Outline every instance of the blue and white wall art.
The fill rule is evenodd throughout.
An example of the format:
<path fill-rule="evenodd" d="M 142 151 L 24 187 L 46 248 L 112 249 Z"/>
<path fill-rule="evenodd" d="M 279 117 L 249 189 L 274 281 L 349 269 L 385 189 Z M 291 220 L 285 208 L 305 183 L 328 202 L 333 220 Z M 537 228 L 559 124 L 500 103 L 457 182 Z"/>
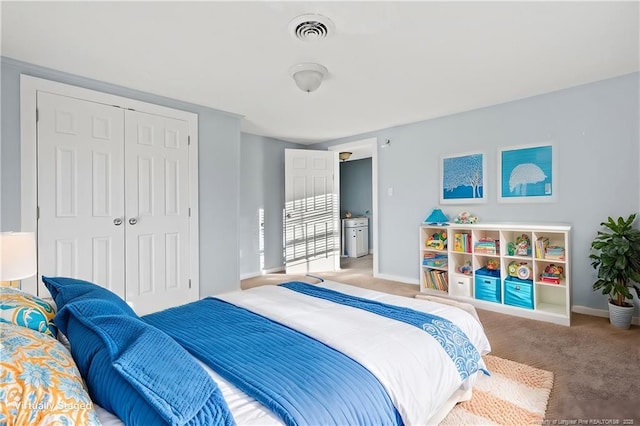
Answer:
<path fill-rule="evenodd" d="M 485 186 L 485 157 L 483 153 L 467 153 L 448 156 L 443 156 L 441 163 L 441 183 L 440 202 L 443 204 L 464 204 L 481 203 L 486 202 Z"/>
<path fill-rule="evenodd" d="M 516 147 L 501 149 L 498 156 L 499 166 L 499 172 L 498 179 L 500 183 L 499 202 L 529 202 L 554 201 L 556 193 L 553 145 L 538 145 L 536 146 Z"/>

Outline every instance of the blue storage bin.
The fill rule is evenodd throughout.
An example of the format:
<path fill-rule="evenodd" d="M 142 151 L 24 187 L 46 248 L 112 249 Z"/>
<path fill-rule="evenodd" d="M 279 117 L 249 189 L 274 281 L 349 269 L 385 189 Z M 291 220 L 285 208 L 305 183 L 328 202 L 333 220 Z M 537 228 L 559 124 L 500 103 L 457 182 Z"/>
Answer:
<path fill-rule="evenodd" d="M 533 284 L 532 280 L 523 280 L 513 277 L 508 277 L 505 281 L 505 294 L 504 303 L 508 305 L 522 307 L 522 308 L 533 309 L 534 305 L 533 300 Z"/>
<path fill-rule="evenodd" d="M 476 275 L 481 275 L 487 277 L 500 278 L 500 270 L 498 269 L 488 269 L 487 267 L 478 268 L 475 272 Z"/>
<path fill-rule="evenodd" d="M 501 303 L 501 283 L 499 275 L 497 277 L 493 276 L 488 276 L 476 273 L 474 281 L 474 297 L 477 299 L 500 303 Z"/>

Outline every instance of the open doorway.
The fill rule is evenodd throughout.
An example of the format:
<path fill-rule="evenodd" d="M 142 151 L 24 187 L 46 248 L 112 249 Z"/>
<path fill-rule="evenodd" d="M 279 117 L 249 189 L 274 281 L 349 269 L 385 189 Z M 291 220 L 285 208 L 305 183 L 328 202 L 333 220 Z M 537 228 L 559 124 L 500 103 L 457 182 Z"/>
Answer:
<path fill-rule="evenodd" d="M 346 153 L 340 163 L 340 209 L 339 216 L 341 227 L 341 248 L 340 269 L 357 270 L 364 273 L 368 272 L 375 277 L 378 273 L 377 244 L 378 234 L 377 201 L 377 137 L 331 146 L 328 150 Z"/>

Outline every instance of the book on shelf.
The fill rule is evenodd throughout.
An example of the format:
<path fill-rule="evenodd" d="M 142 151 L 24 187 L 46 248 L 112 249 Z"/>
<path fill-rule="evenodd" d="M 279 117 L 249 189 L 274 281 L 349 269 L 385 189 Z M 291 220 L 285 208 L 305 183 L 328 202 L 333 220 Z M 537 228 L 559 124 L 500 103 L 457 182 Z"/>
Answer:
<path fill-rule="evenodd" d="M 447 266 L 448 260 L 448 256 L 443 254 L 439 254 L 428 252 L 424 253 L 422 262 L 423 266 L 434 267 L 441 267 L 443 268 Z"/>
<path fill-rule="evenodd" d="M 546 250 L 549 244 L 549 239 L 545 237 L 540 237 L 536 240 L 535 247 L 535 252 L 536 258 L 543 259 L 545 258 Z"/>
<path fill-rule="evenodd" d="M 556 260 L 565 260 L 565 248 L 561 246 L 548 246 L 546 249 L 544 256 L 545 259 Z"/>
<path fill-rule="evenodd" d="M 544 275 L 540 277 L 540 282 L 547 283 L 556 284 L 560 284 L 560 279 L 559 277 L 545 276 Z"/>
<path fill-rule="evenodd" d="M 471 233 L 454 233 L 454 242 L 453 251 L 467 253 L 471 253 Z"/>
<path fill-rule="evenodd" d="M 454 236 L 454 241 L 453 250 L 457 252 L 462 252 L 463 250 L 463 245 L 462 240 L 463 242 L 462 234 L 458 233 L 455 233 Z"/>
<path fill-rule="evenodd" d="M 491 238 L 487 237 L 483 237 L 476 242 L 474 246 L 474 252 L 482 254 L 495 255 L 499 254 L 499 240 L 495 240 Z"/>
<path fill-rule="evenodd" d="M 424 283 L 426 288 L 447 292 L 448 290 L 448 275 L 446 271 L 442 271 L 429 269 L 423 269 Z"/>

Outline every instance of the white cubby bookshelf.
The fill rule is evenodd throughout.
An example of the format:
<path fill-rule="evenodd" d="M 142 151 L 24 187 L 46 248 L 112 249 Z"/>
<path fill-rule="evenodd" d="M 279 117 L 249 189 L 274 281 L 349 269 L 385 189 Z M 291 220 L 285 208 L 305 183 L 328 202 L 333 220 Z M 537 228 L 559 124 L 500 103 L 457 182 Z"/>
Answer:
<path fill-rule="evenodd" d="M 470 303 L 479 308 L 569 326 L 571 315 L 570 226 L 563 224 L 525 224 L 507 223 L 477 224 L 420 225 L 420 292 L 453 298 Z M 484 298 L 483 277 L 490 286 L 495 285 L 496 298 L 493 302 Z M 429 243 L 430 237 L 445 232 L 448 239 L 445 247 L 439 247 L 440 243 Z M 514 304 L 514 293 L 522 290 L 524 295 L 524 305 Z M 516 241 L 529 240 L 529 252 L 521 246 L 519 252 Z M 446 276 L 446 285 L 442 285 L 443 278 L 434 283 L 433 277 L 442 278 L 436 274 Z M 548 275 L 548 271 L 563 271 L 559 277 Z M 514 279 L 508 272 L 511 264 L 511 271 L 523 280 Z M 487 271 L 488 266 L 495 269 Z M 486 276 L 487 272 L 493 275 Z"/>

